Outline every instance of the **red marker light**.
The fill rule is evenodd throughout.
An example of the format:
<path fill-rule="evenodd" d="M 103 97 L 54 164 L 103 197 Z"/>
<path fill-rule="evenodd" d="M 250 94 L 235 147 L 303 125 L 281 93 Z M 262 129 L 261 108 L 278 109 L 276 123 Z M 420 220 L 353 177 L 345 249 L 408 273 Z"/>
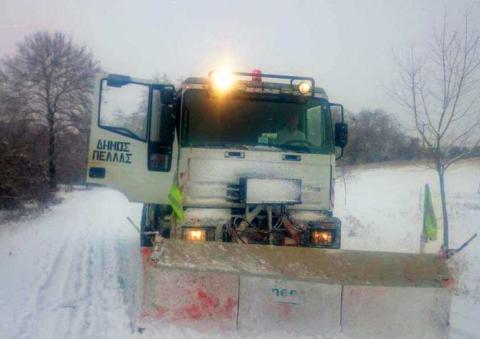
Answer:
<path fill-rule="evenodd" d="M 261 82 L 262 80 L 262 73 L 260 69 L 253 69 L 251 73 L 252 77 L 252 81 Z"/>

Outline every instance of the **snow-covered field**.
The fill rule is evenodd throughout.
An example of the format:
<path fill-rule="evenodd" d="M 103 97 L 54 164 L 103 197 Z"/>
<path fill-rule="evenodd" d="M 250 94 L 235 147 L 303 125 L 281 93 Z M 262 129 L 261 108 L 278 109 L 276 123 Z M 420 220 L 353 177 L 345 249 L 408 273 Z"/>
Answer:
<path fill-rule="evenodd" d="M 368 167 L 353 169 L 346 181 L 347 194 L 345 199 L 343 179 L 336 186 L 336 215 L 343 220 L 342 239 L 342 248 L 418 253 L 420 249 L 420 238 L 423 216 L 423 190 L 426 183 L 430 184 L 438 222 L 441 226 L 441 213 L 438 180 L 435 172 L 422 166 L 398 166 L 378 167 Z M 453 166 L 446 175 L 447 197 L 450 220 L 450 248 L 457 248 L 474 233 L 480 233 L 480 159 L 473 159 Z M 450 319 L 451 326 L 450 337 L 455 338 L 480 338 L 480 237 L 477 237 L 470 245 L 454 257 L 452 264 L 455 274 L 457 285 L 452 304 Z M 440 230 L 438 242 L 427 244 L 426 251 L 434 253 L 440 248 L 442 234 Z"/>
<path fill-rule="evenodd" d="M 0 225 L 0 338 L 123 338 L 127 337 L 196 338 L 201 334 L 188 330 L 169 327 L 160 332 L 139 334 L 135 333 L 133 323 L 137 310 L 140 280 L 140 258 L 138 248 L 138 234 L 126 221 L 127 216 L 139 221 L 142 205 L 129 203 L 122 194 L 108 189 L 90 189 L 61 194 L 65 201 L 36 218 Z M 418 166 L 396 166 L 353 169 L 347 179 L 346 196 L 343 181 L 336 184 L 336 213 L 343 221 L 342 238 L 343 248 L 411 252 L 418 252 L 422 218 L 422 191 L 425 183 L 431 183 L 435 202 L 438 206 L 437 180 L 434 172 Z M 450 170 L 447 176 L 447 188 L 451 221 L 451 245 L 456 248 L 474 232 L 480 232 L 480 160 L 463 162 Z M 480 241 L 478 237 L 474 242 L 456 257 L 453 264 L 458 269 L 457 280 L 458 286 L 453 301 L 451 313 L 451 338 L 476 338 L 480 332 Z M 269 333 L 269 337 L 278 337 L 278 333 Z M 430 244 L 428 249 L 433 250 L 436 244 Z"/>

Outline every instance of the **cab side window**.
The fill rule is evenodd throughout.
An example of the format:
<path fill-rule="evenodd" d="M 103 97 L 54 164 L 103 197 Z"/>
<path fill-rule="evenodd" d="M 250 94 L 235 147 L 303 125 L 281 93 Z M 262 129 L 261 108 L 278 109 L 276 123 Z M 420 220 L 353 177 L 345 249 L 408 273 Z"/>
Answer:
<path fill-rule="evenodd" d="M 101 84 L 102 88 L 100 100 L 99 126 L 117 133 L 144 141 L 146 141 L 147 133 L 147 115 L 148 109 L 149 87 L 143 85 L 132 83 L 124 85 L 120 88 L 107 86 L 107 80 L 103 80 Z"/>

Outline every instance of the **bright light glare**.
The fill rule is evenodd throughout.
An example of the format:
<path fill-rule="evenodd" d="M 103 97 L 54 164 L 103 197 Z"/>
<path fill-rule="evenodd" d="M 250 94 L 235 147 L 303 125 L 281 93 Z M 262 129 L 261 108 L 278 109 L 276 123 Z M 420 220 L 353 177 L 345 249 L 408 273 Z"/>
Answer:
<path fill-rule="evenodd" d="M 298 85 L 298 89 L 301 94 L 304 95 L 310 92 L 311 90 L 311 85 L 307 82 L 302 82 Z"/>
<path fill-rule="evenodd" d="M 212 75 L 213 85 L 215 89 L 223 92 L 227 91 L 231 88 L 233 81 L 233 77 L 231 73 L 227 71 L 222 70 L 220 71 L 215 71 Z"/>
<path fill-rule="evenodd" d="M 190 229 L 185 231 L 185 239 L 189 241 L 205 241 L 206 239 L 206 230 L 202 229 Z"/>
<path fill-rule="evenodd" d="M 312 234 L 312 240 L 315 245 L 329 245 L 332 241 L 333 240 L 332 233 L 328 231 L 313 231 Z"/>

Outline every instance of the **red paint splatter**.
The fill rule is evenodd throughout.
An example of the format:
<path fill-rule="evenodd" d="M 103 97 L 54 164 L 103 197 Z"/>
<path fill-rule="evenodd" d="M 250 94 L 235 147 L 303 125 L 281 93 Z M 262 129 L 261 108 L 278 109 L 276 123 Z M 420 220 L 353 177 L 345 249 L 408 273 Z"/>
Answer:
<path fill-rule="evenodd" d="M 148 257 L 152 254 L 153 251 L 151 247 L 142 247 L 141 250 L 141 254 L 143 258 Z"/>
<path fill-rule="evenodd" d="M 219 304 L 219 301 L 217 297 L 210 295 L 209 295 L 203 290 L 198 290 L 197 292 L 197 296 L 200 302 L 204 307 L 209 308 L 217 308 Z"/>
<path fill-rule="evenodd" d="M 141 250 L 141 254 L 143 263 L 146 267 L 147 265 L 152 267 L 156 266 L 155 265 L 151 259 L 151 256 L 153 252 L 153 249 L 150 247 L 142 247 Z"/>
<path fill-rule="evenodd" d="M 229 296 L 223 305 L 220 303 L 219 298 L 213 295 L 209 294 L 203 289 L 199 289 L 196 294 L 197 298 L 197 302 L 191 304 L 179 310 L 177 317 L 183 314 L 185 318 L 197 320 L 202 319 L 227 318 L 231 318 L 234 314 L 235 309 L 236 311 L 237 301 L 233 298 Z"/>
<path fill-rule="evenodd" d="M 237 307 L 237 301 L 230 297 L 229 297 L 223 307 L 223 311 L 227 316 L 228 317 L 232 316 Z"/>
<path fill-rule="evenodd" d="M 197 320 L 203 318 L 203 314 L 201 309 L 199 305 L 195 304 L 193 304 L 191 305 L 186 307 L 185 310 L 185 311 L 190 318 L 193 319 Z"/>
<path fill-rule="evenodd" d="M 168 311 L 169 310 L 161 306 L 157 306 L 156 309 L 155 313 L 155 317 L 156 319 L 160 319 L 164 317 Z"/>

